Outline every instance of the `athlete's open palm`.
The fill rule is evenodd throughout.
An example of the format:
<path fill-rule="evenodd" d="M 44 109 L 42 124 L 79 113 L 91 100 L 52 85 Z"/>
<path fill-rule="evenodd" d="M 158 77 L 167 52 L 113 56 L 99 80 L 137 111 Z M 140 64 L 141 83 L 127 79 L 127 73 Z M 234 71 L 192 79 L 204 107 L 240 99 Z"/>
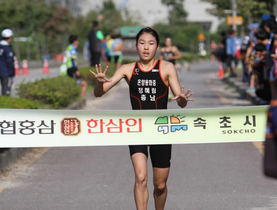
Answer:
<path fill-rule="evenodd" d="M 108 69 L 108 67 L 107 65 L 105 69 L 103 73 L 102 71 L 102 67 L 100 63 L 99 65 L 99 69 L 97 65 L 95 65 L 96 69 L 96 73 L 91 70 L 89 70 L 95 77 L 96 78 L 98 82 L 103 83 L 107 82 L 111 82 L 111 80 L 106 78 L 106 73 Z"/>
<path fill-rule="evenodd" d="M 184 93 L 183 94 L 184 90 L 184 86 L 182 86 L 181 93 L 180 95 L 176 95 L 175 97 L 171 98 L 171 100 L 177 100 L 178 98 L 182 98 L 186 100 L 187 101 L 194 101 L 194 99 L 190 98 L 189 97 L 193 95 L 193 91 L 192 93 L 190 89 L 189 89 Z"/>

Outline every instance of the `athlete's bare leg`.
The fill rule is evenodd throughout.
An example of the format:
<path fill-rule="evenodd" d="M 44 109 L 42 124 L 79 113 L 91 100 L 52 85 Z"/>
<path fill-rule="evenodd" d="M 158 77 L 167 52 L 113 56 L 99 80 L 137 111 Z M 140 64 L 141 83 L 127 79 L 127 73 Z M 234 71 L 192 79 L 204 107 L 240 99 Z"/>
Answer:
<path fill-rule="evenodd" d="M 86 92 L 87 86 L 87 82 L 86 81 L 82 81 L 81 84 L 81 88 L 82 86 L 81 91 L 81 97 L 84 97 Z"/>
<path fill-rule="evenodd" d="M 166 183 L 169 175 L 169 169 L 171 168 L 153 168 L 153 176 L 154 190 L 154 194 L 155 204 L 156 210 L 163 210 L 164 208 L 167 196 L 167 187 Z"/>
<path fill-rule="evenodd" d="M 134 194 L 137 210 L 147 210 L 147 204 L 149 196 L 148 190 L 147 187 L 147 157 L 142 153 L 136 153 L 131 156 L 135 174 L 135 179 Z"/>

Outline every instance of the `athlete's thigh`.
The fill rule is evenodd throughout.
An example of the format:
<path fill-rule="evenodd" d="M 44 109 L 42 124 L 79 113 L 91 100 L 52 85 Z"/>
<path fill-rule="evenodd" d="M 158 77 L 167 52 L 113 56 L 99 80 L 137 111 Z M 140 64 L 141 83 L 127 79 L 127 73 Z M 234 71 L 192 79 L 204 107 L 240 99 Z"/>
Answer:
<path fill-rule="evenodd" d="M 171 159 L 171 155 L 172 145 L 151 145 L 150 148 L 150 154 L 152 165 L 153 167 L 160 168 L 166 168 L 170 167 Z"/>
<path fill-rule="evenodd" d="M 148 146 L 146 145 L 131 145 L 129 146 L 130 154 L 131 158 L 134 169 L 136 175 L 141 174 L 147 175 L 147 166 L 148 150 Z"/>

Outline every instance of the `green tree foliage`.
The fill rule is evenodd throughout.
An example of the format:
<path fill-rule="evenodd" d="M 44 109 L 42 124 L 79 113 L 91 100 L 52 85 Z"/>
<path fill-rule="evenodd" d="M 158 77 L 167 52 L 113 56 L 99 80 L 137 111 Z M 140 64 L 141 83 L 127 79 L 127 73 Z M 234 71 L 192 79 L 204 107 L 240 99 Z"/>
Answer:
<path fill-rule="evenodd" d="M 166 37 L 170 37 L 172 40 L 172 44 L 178 47 L 180 51 L 185 51 L 194 53 L 197 52 L 198 44 L 197 35 L 202 32 L 203 34 L 203 30 L 201 26 L 201 25 L 189 23 L 186 23 L 181 27 L 177 25 L 173 25 L 157 24 L 153 27 L 156 29 L 160 36 L 160 45 L 164 47 L 164 42 Z"/>
<path fill-rule="evenodd" d="M 86 16 L 77 16 L 71 24 L 70 34 L 76 34 L 80 43 L 80 47 L 83 46 L 84 42 L 87 41 L 87 36 L 88 32 L 92 29 L 92 22 L 99 19 L 100 16 L 103 16 L 103 20 L 99 21 L 99 28 L 102 32 L 105 35 L 114 33 L 114 30 L 120 26 L 130 26 L 139 25 L 140 22 L 125 9 L 121 11 L 116 8 L 116 6 L 112 0 L 107 0 L 103 2 L 103 6 L 100 10 L 100 11 L 91 10 Z M 124 15 L 125 18 L 121 17 Z"/>
<path fill-rule="evenodd" d="M 156 24 L 154 27 L 158 32 L 160 36 L 161 46 L 164 46 L 164 41 L 166 37 L 171 37 L 173 45 L 178 46 L 179 50 L 189 52 L 196 53 L 198 50 L 198 43 L 197 37 L 199 33 L 204 33 L 204 29 L 200 24 L 196 24 L 187 22 L 186 17 L 187 17 L 187 13 L 183 7 L 184 0 L 162 0 L 161 2 L 166 5 L 169 9 L 169 13 L 168 20 L 169 24 Z"/>
<path fill-rule="evenodd" d="M 124 21 L 123 20 L 120 12 L 116 7 L 112 0 L 107 0 L 109 1 L 104 1 L 103 6 L 103 7 L 100 12 L 100 14 L 104 16 L 104 18 L 102 22 L 101 21 L 101 26 L 100 26 L 103 33 L 106 34 L 111 33 L 111 29 L 114 29 L 124 25 Z"/>
<path fill-rule="evenodd" d="M 48 20 L 41 28 L 41 32 L 45 35 L 47 40 L 49 44 L 49 48 L 53 50 L 51 51 L 58 54 L 66 44 L 63 43 L 64 34 L 67 34 L 71 27 L 70 22 L 71 24 L 73 20 L 73 16 L 67 8 L 62 8 L 51 5 L 50 7 L 54 8 L 53 9 L 48 18 Z"/>
<path fill-rule="evenodd" d="M 275 6 L 275 0 L 238 0 L 236 1 L 237 7 L 237 13 L 238 15 L 243 17 L 245 26 L 252 22 L 257 21 L 258 21 L 262 14 L 273 14 L 274 4 Z M 232 9 L 231 6 L 231 2 L 230 0 L 226 1 L 218 0 L 203 0 L 201 1 L 206 1 L 212 3 L 215 7 L 211 9 L 208 10 L 209 13 L 219 17 L 225 17 L 228 15 L 224 13 L 224 10 L 228 10 Z"/>
<path fill-rule="evenodd" d="M 187 12 L 184 10 L 183 5 L 184 0 L 162 0 L 162 3 L 169 7 L 169 15 L 168 17 L 169 23 L 174 25 L 177 24 L 182 24 L 186 22 Z"/>
<path fill-rule="evenodd" d="M 58 6 L 54 4 L 46 5 L 44 0 L 0 0 L 0 15 L 1 19 L 0 24 L 0 29 L 9 28 L 13 30 L 16 37 L 24 36 L 27 37 L 33 37 L 35 40 L 38 39 L 39 33 L 44 34 L 45 38 L 48 43 L 52 43 L 53 48 L 57 48 L 61 42 L 62 36 L 61 36 L 64 32 L 69 30 L 70 22 L 72 20 L 72 16 L 68 10 L 59 8 Z M 15 49 L 17 55 L 20 59 L 20 55 L 19 51 L 20 47 L 18 42 L 17 41 Z M 39 46 L 36 46 L 36 51 L 39 52 Z M 21 43 L 26 49 L 26 46 Z M 23 50 L 23 55 L 25 53 Z"/>

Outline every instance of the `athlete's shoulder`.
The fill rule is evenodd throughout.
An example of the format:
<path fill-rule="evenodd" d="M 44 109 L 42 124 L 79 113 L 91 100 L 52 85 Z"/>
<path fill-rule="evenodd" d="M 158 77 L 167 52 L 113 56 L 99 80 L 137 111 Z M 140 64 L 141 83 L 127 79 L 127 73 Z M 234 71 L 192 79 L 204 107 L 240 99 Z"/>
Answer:
<path fill-rule="evenodd" d="M 133 63 L 123 64 L 122 67 L 127 68 L 133 68 L 135 66 L 136 62 L 131 62 Z"/>
<path fill-rule="evenodd" d="M 177 47 L 178 46 L 172 46 L 172 51 L 179 51 Z"/>
<path fill-rule="evenodd" d="M 124 64 L 116 71 L 128 72 L 133 70 L 135 66 L 136 62 L 131 62 L 133 63 Z"/>
<path fill-rule="evenodd" d="M 160 64 L 161 68 L 174 68 L 174 64 L 173 64 L 170 62 L 164 60 L 160 60 Z"/>

